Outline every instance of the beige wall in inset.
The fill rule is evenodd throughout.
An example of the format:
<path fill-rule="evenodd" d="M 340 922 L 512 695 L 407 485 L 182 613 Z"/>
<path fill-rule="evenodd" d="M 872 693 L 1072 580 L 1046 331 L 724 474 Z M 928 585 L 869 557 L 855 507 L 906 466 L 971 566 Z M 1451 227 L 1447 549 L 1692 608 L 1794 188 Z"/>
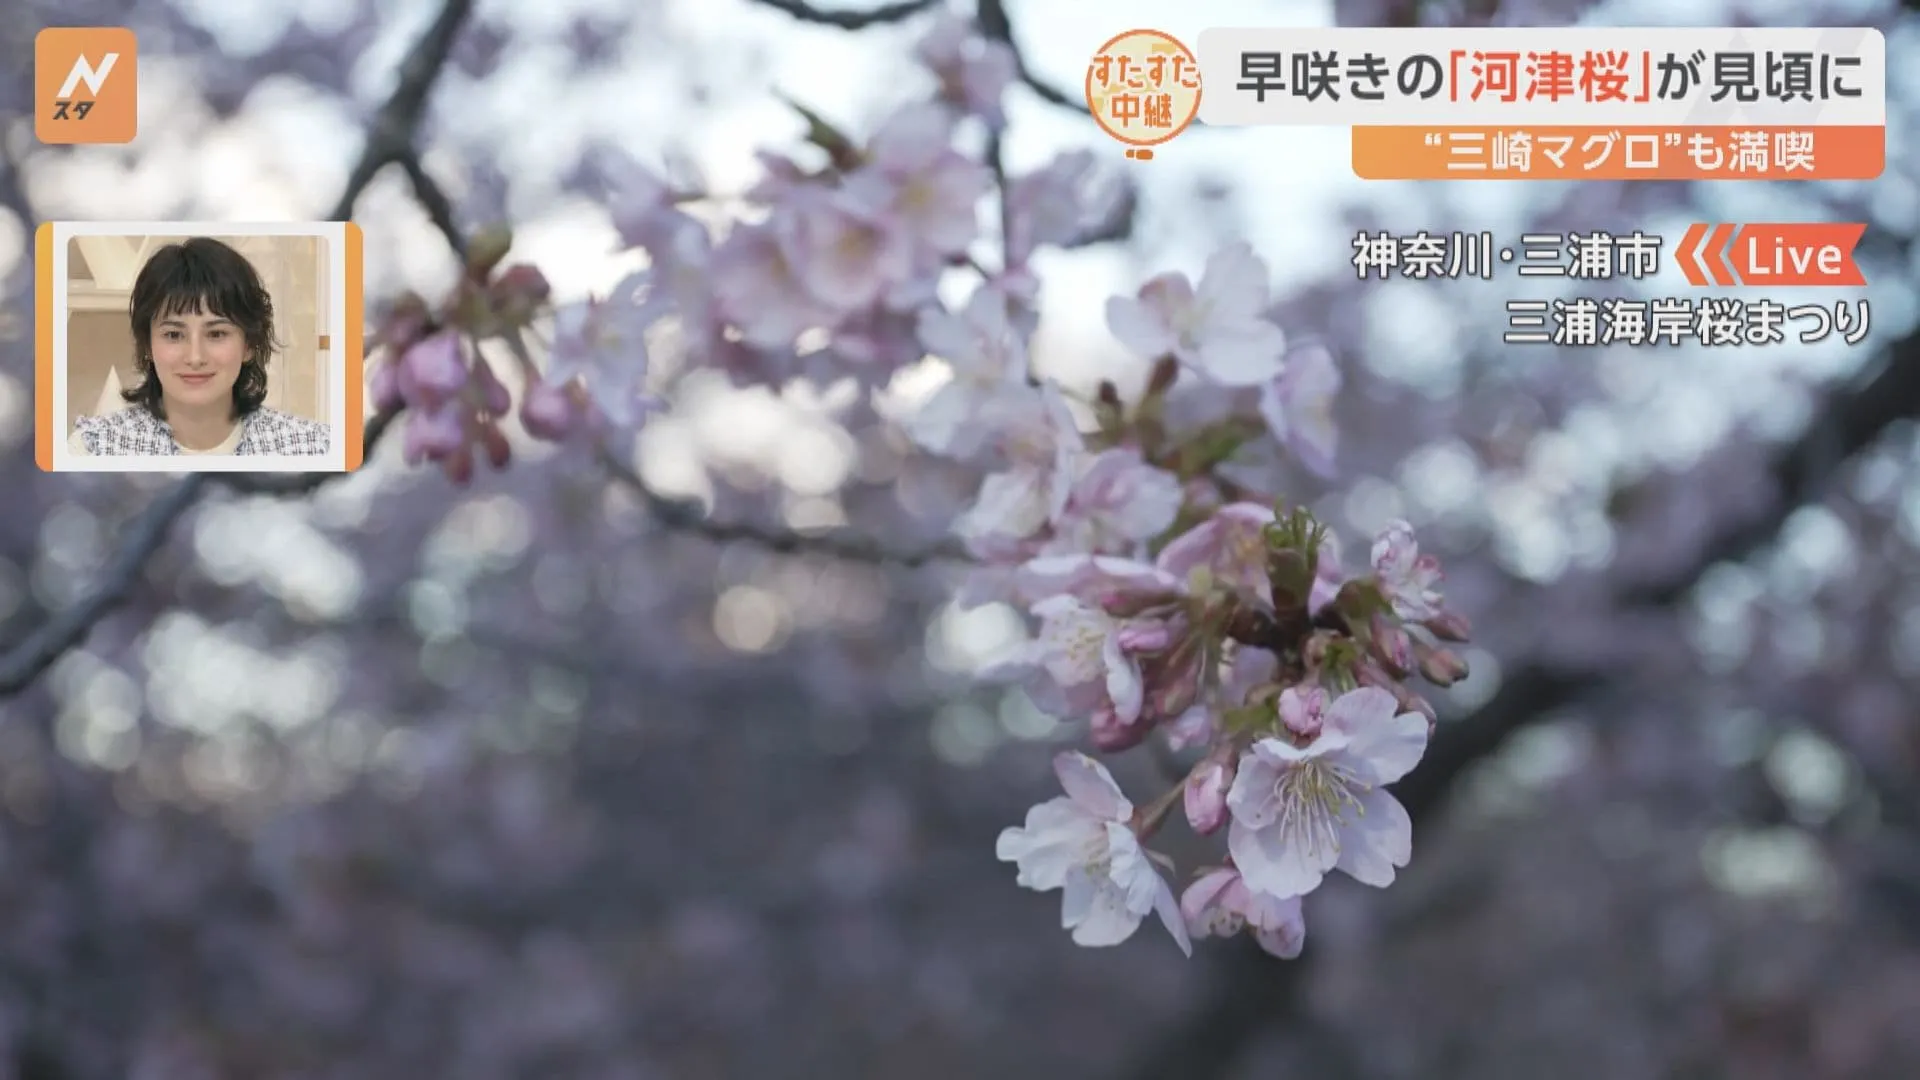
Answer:
<path fill-rule="evenodd" d="M 324 423 L 329 422 L 332 348 L 327 336 L 330 321 L 327 242 L 315 236 L 258 235 L 218 237 L 252 261 L 274 301 L 275 335 L 280 350 L 268 367 L 268 407 Z M 117 373 L 121 387 L 135 386 L 134 345 L 128 312 L 132 281 L 152 251 L 186 237 L 164 236 L 89 236 L 70 239 L 68 255 L 67 416 L 69 427 L 78 416 L 96 412 L 111 370 Z"/>

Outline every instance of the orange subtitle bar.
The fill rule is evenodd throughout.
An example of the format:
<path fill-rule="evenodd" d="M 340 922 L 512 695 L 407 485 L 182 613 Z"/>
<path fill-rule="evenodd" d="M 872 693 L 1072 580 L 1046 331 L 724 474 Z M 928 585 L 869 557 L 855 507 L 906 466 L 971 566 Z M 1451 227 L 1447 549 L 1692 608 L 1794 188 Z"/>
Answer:
<path fill-rule="evenodd" d="M 1461 127 L 1407 126 L 1360 126 L 1352 130 L 1352 166 L 1358 178 L 1373 180 L 1636 180 L 1858 180 L 1879 178 L 1885 166 L 1886 129 L 1882 126 L 1759 126 L 1615 127 L 1512 125 Z"/>

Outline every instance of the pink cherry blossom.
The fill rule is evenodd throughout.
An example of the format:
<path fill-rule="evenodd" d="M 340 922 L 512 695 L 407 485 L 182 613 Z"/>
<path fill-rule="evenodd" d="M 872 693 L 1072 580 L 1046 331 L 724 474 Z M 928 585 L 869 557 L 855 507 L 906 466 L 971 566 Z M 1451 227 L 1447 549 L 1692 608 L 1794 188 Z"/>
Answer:
<path fill-rule="evenodd" d="M 1130 823 L 1135 810 L 1103 765 L 1084 754 L 1068 751 L 1055 757 L 1055 772 L 1067 794 L 1031 808 L 1022 827 L 1008 827 L 1000 834 L 995 851 L 999 860 L 1017 863 L 1017 884 L 1038 891 L 1063 890 L 1063 927 L 1071 931 L 1074 943 L 1091 947 L 1118 945 L 1131 937 L 1148 913 L 1159 917 L 1184 954 L 1191 955 L 1190 937 L 1176 897 L 1141 845 Z"/>
<path fill-rule="evenodd" d="M 1271 605 L 1273 601 L 1268 566 L 1268 551 L 1264 531 L 1276 518 L 1271 508 L 1257 503 L 1235 503 L 1224 507 L 1168 544 L 1161 552 L 1156 563 L 1169 573 L 1184 579 L 1203 568 L 1214 582 Z"/>
<path fill-rule="evenodd" d="M 978 206 L 993 186 L 991 170 L 953 149 L 953 118 L 946 110 L 927 102 L 901 108 L 880 128 L 869 147 L 871 165 L 846 181 L 848 188 L 861 193 L 865 204 L 886 207 L 893 227 L 921 262 L 964 252 L 978 236 Z"/>
<path fill-rule="evenodd" d="M 1184 500 L 1184 488 L 1177 476 L 1147 464 L 1138 451 L 1121 446 L 1082 460 L 1080 474 L 1071 486 L 1068 499 L 1054 522 L 1054 534 L 1042 550 L 1052 552 L 1091 552 L 1134 555 L 1142 553 L 1146 542 L 1167 530 L 1175 522 Z"/>
<path fill-rule="evenodd" d="M 1391 692 L 1364 686 L 1340 696 L 1327 708 L 1323 730 L 1303 747 L 1278 738 L 1260 739 L 1243 757 L 1228 800 L 1233 819 L 1229 829 L 1228 849 L 1251 887 L 1274 896 L 1301 896 L 1318 887 L 1327 873 L 1337 869 L 1368 885 L 1386 887 L 1411 857 L 1411 821 L 1405 809 L 1384 787 L 1408 773 L 1425 753 L 1429 730 L 1424 716 L 1401 712 Z"/>
<path fill-rule="evenodd" d="M 577 377 L 582 380 L 596 412 L 617 430 L 634 430 L 658 404 L 645 390 L 648 370 L 647 332 L 658 315 L 632 299 L 640 279 L 631 277 L 615 288 L 609 298 L 567 305 L 556 311 L 551 363 L 546 377 L 557 385 Z"/>
<path fill-rule="evenodd" d="M 949 13 L 940 17 L 915 47 L 915 57 L 933 72 L 940 85 L 939 98 L 963 114 L 979 117 L 996 130 L 1006 123 L 1001 101 L 1008 86 L 1018 80 L 1018 65 L 1012 50 L 1003 43 L 989 40 L 977 33 L 969 20 Z"/>
<path fill-rule="evenodd" d="M 1268 268 L 1244 242 L 1229 246 L 1210 258 L 1197 288 L 1181 273 L 1159 275 L 1142 287 L 1136 299 L 1117 297 L 1108 302 L 1107 319 L 1111 332 L 1124 345 L 1142 357 L 1175 356 L 1183 365 L 1224 386 L 1245 387 L 1262 385 L 1276 379 L 1283 371 L 1284 333 L 1265 317 L 1269 301 Z"/>
<path fill-rule="evenodd" d="M 1443 575 L 1437 557 L 1420 554 L 1412 526 L 1404 521 L 1394 521 L 1385 527 L 1375 540 L 1372 550 L 1372 565 L 1379 585 L 1398 616 L 1410 622 L 1421 622 L 1441 615 L 1443 599 L 1438 587 Z"/>
<path fill-rule="evenodd" d="M 997 288 L 982 286 L 957 315 L 936 307 L 923 311 L 918 320 L 918 340 L 928 353 L 948 363 L 953 375 L 904 424 L 905 430 L 919 445 L 933 453 L 962 460 L 974 458 L 996 437 L 992 417 L 1020 413 L 1035 392 L 1027 383 L 1027 343 L 1011 319 L 1009 296 Z"/>
<path fill-rule="evenodd" d="M 1013 265 L 1023 265 L 1039 246 L 1073 244 L 1095 229 L 1124 213 L 1133 195 L 1121 178 L 1104 168 L 1090 151 L 1077 150 L 1061 153 L 1046 166 L 1009 182 L 1005 204 L 1008 257 Z"/>
<path fill-rule="evenodd" d="M 914 269 L 913 252 L 907 236 L 900 231 L 880 193 L 868 190 L 809 191 L 774 209 L 773 228 L 785 260 L 803 289 L 828 310 L 840 316 L 877 302 Z"/>
<path fill-rule="evenodd" d="M 749 344 L 763 348 L 780 348 L 791 344 L 804 331 L 831 326 L 840 316 L 816 298 L 804 283 L 805 270 L 790 260 L 786 250 L 770 226 L 764 224 L 736 227 L 715 252 L 712 265 L 714 289 L 723 314 Z"/>
<path fill-rule="evenodd" d="M 1280 959 L 1296 959 L 1304 949 L 1306 931 L 1301 896 L 1279 898 L 1250 889 L 1238 870 L 1228 865 L 1208 872 L 1192 883 L 1181 897 L 1181 909 L 1192 938 L 1228 937 L 1250 929 L 1262 949 Z"/>
<path fill-rule="evenodd" d="M 991 559 L 1031 554 L 1031 545 L 1066 509 L 1085 443 L 1057 389 L 1047 386 L 1019 397 L 996 399 L 1017 403 L 993 431 L 991 441 L 1010 466 L 985 478 L 973 506 L 956 522 L 955 531 L 977 555 Z"/>
<path fill-rule="evenodd" d="M 1318 345 L 1292 352 L 1287 358 L 1285 370 L 1261 391 L 1260 410 L 1275 436 L 1312 472 L 1326 479 L 1333 476 L 1339 434 L 1331 411 L 1343 381 L 1330 352 Z"/>

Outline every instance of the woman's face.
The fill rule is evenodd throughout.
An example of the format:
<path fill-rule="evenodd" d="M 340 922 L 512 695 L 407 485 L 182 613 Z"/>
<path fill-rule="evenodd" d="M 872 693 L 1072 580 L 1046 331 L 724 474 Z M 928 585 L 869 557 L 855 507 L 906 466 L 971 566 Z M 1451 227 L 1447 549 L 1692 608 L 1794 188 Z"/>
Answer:
<path fill-rule="evenodd" d="M 239 327 L 211 312 L 169 314 L 155 320 L 151 334 L 151 353 L 165 401 L 197 409 L 231 400 L 232 390 L 246 357 L 245 338 Z"/>

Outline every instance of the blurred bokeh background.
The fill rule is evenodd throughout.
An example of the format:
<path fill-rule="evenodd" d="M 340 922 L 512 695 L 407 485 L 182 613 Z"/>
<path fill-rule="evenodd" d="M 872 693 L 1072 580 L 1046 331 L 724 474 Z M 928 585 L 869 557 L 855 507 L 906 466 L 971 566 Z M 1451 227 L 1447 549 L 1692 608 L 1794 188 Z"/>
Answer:
<path fill-rule="evenodd" d="M 1282 326 L 1330 345 L 1345 371 L 1340 476 L 1288 487 L 1349 538 L 1404 515 L 1447 564 L 1449 597 L 1477 626 L 1472 677 L 1446 694 L 1433 752 L 1401 789 L 1418 822 L 1414 864 L 1389 891 L 1333 883 L 1309 900 L 1307 956 L 1282 964 L 1240 940 L 1203 945 L 1191 962 L 1153 933 L 1110 951 L 1077 949 L 1058 928 L 1057 898 L 1018 890 L 992 839 L 1052 789 L 1048 757 L 1081 736 L 971 673 L 1021 632 L 1010 609 L 954 610 L 950 570 L 776 551 L 672 526 L 646 494 L 698 498 L 717 520 L 850 530 L 907 550 L 942 539 L 977 479 L 916 456 L 846 388 L 740 389 L 710 372 L 664 372 L 673 409 L 649 425 L 626 479 L 584 457 L 518 444 L 513 468 L 458 487 L 383 445 L 357 475 L 285 494 L 148 476 L 44 476 L 31 461 L 30 224 L 43 219 L 316 219 L 350 206 L 367 235 L 369 301 L 448 288 L 460 264 L 407 175 L 416 164 L 444 190 L 457 234 L 504 220 L 564 300 L 606 288 L 631 267 L 577 163 L 608 142 L 713 193 L 751 184 L 756 147 L 792 145 L 805 131 L 786 96 L 857 132 L 927 85 L 910 58 L 927 13 L 845 30 L 768 0 L 110 2 L 26 0 L 2 26 L 0 267 L 0 1074 L 21 1079 L 1019 1077 L 1901 1080 L 1920 1065 L 1920 355 L 1913 284 L 1920 211 L 1911 121 L 1917 24 L 1902 7 L 1875 2 L 1215 2 L 1011 0 L 1001 7 L 1030 79 L 1008 93 L 1007 167 L 1020 173 L 1082 146 L 1121 166 L 1073 90 L 1094 47 L 1119 29 L 1294 24 L 1878 25 L 1889 36 L 1889 167 L 1877 182 L 1798 185 L 1366 184 L 1350 177 L 1344 130 L 1197 129 L 1125 176 L 1139 183 L 1133 214 L 1117 238 L 1042 257 L 1041 369 L 1070 384 L 1142 378 L 1103 326 L 1104 299 L 1244 236 L 1274 268 Z M 1861 345 L 1572 350 L 1501 345 L 1504 300 L 1559 294 L 1523 281 L 1358 283 L 1348 260 L 1356 230 L 1680 231 L 1691 221 L 1858 220 L 1874 330 Z M 141 136 L 126 148 L 46 148 L 31 139 L 29 56 L 42 25 L 131 25 L 141 34 Z M 408 53 L 436 36 L 449 45 L 417 117 L 388 107 Z M 1684 295 L 1674 271 L 1605 294 Z M 377 116 L 408 119 L 413 151 L 380 134 Z M 902 374 L 897 394 L 925 393 L 933 369 Z M 1122 758 L 1123 783 L 1154 769 Z"/>

